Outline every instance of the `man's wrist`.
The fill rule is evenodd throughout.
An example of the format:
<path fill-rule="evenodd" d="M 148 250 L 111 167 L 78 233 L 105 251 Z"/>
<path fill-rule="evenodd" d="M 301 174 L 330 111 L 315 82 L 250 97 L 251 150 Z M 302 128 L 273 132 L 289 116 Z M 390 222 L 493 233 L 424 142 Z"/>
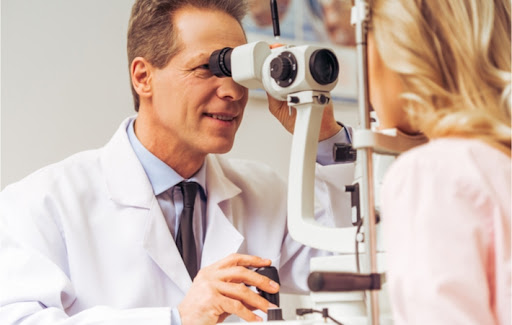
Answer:
<path fill-rule="evenodd" d="M 339 133 L 343 128 L 343 125 L 335 121 L 333 124 L 331 124 L 329 128 L 322 127 L 322 128 L 319 135 L 319 141 L 323 141 L 332 137 Z"/>
<path fill-rule="evenodd" d="M 337 122 L 340 128 L 338 132 L 332 136 L 318 143 L 317 153 L 317 157 L 316 161 L 322 165 L 331 165 L 336 163 L 334 159 L 334 144 L 339 143 L 351 144 L 351 135 L 350 128 L 346 128 L 342 123 Z"/>

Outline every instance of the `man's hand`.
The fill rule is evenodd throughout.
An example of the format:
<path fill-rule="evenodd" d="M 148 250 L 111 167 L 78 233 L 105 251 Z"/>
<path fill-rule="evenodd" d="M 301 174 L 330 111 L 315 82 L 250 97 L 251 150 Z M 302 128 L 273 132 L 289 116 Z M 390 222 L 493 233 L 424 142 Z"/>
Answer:
<path fill-rule="evenodd" d="M 189 291 L 178 307 L 183 325 L 198 324 L 213 324 L 223 321 L 229 314 L 234 314 L 247 321 L 261 321 L 260 317 L 253 313 L 252 310 L 259 309 L 265 312 L 273 305 L 245 285 L 253 286 L 270 293 L 278 293 L 279 285 L 270 279 L 247 268 L 252 267 L 257 268 L 271 265 L 271 260 L 249 255 L 233 254 L 211 265 L 200 270 L 195 278 Z"/>
<path fill-rule="evenodd" d="M 286 129 L 288 131 L 293 134 L 294 130 L 296 115 L 296 109 L 292 107 L 291 109 L 291 113 L 286 101 L 280 101 L 274 98 L 267 94 L 270 112 L 275 116 Z M 333 136 L 341 130 L 341 126 L 337 123 L 334 117 L 333 105 L 330 103 L 325 107 L 322 119 L 320 132 L 319 139 L 320 142 Z"/>

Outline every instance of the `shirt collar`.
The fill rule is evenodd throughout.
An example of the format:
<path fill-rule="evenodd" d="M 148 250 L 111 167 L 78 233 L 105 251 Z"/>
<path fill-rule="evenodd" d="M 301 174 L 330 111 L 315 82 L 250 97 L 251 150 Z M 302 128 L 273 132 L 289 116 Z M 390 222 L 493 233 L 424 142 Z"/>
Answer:
<path fill-rule="evenodd" d="M 164 162 L 157 157 L 144 147 L 135 134 L 134 127 L 135 118 L 132 118 L 127 127 L 127 134 L 131 145 L 136 155 L 141 163 L 152 186 L 155 196 L 157 196 L 184 180 L 180 175 Z M 194 181 L 200 184 L 206 196 L 206 173 L 205 162 L 198 172 L 186 181 Z"/>

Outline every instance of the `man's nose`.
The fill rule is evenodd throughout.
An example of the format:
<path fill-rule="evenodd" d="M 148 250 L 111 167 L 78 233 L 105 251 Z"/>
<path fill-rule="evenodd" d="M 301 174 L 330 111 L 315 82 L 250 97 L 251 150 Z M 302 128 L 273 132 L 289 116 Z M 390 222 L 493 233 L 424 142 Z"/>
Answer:
<path fill-rule="evenodd" d="M 229 77 L 223 78 L 217 78 L 219 85 L 217 88 L 217 94 L 220 98 L 233 101 L 237 101 L 243 98 L 246 94 L 248 90 L 244 87 L 236 83 L 233 79 Z"/>

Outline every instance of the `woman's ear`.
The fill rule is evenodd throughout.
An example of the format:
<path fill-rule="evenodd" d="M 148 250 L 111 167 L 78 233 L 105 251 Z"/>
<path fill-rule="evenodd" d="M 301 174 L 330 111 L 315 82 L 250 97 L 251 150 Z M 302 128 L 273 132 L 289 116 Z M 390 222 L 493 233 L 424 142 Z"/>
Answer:
<path fill-rule="evenodd" d="M 131 80 L 133 87 L 137 93 L 141 98 L 148 98 L 152 96 L 152 87 L 151 82 L 152 74 L 151 76 L 152 69 L 152 65 L 145 59 L 141 57 L 136 57 L 131 64 L 130 72 L 131 76 Z"/>

